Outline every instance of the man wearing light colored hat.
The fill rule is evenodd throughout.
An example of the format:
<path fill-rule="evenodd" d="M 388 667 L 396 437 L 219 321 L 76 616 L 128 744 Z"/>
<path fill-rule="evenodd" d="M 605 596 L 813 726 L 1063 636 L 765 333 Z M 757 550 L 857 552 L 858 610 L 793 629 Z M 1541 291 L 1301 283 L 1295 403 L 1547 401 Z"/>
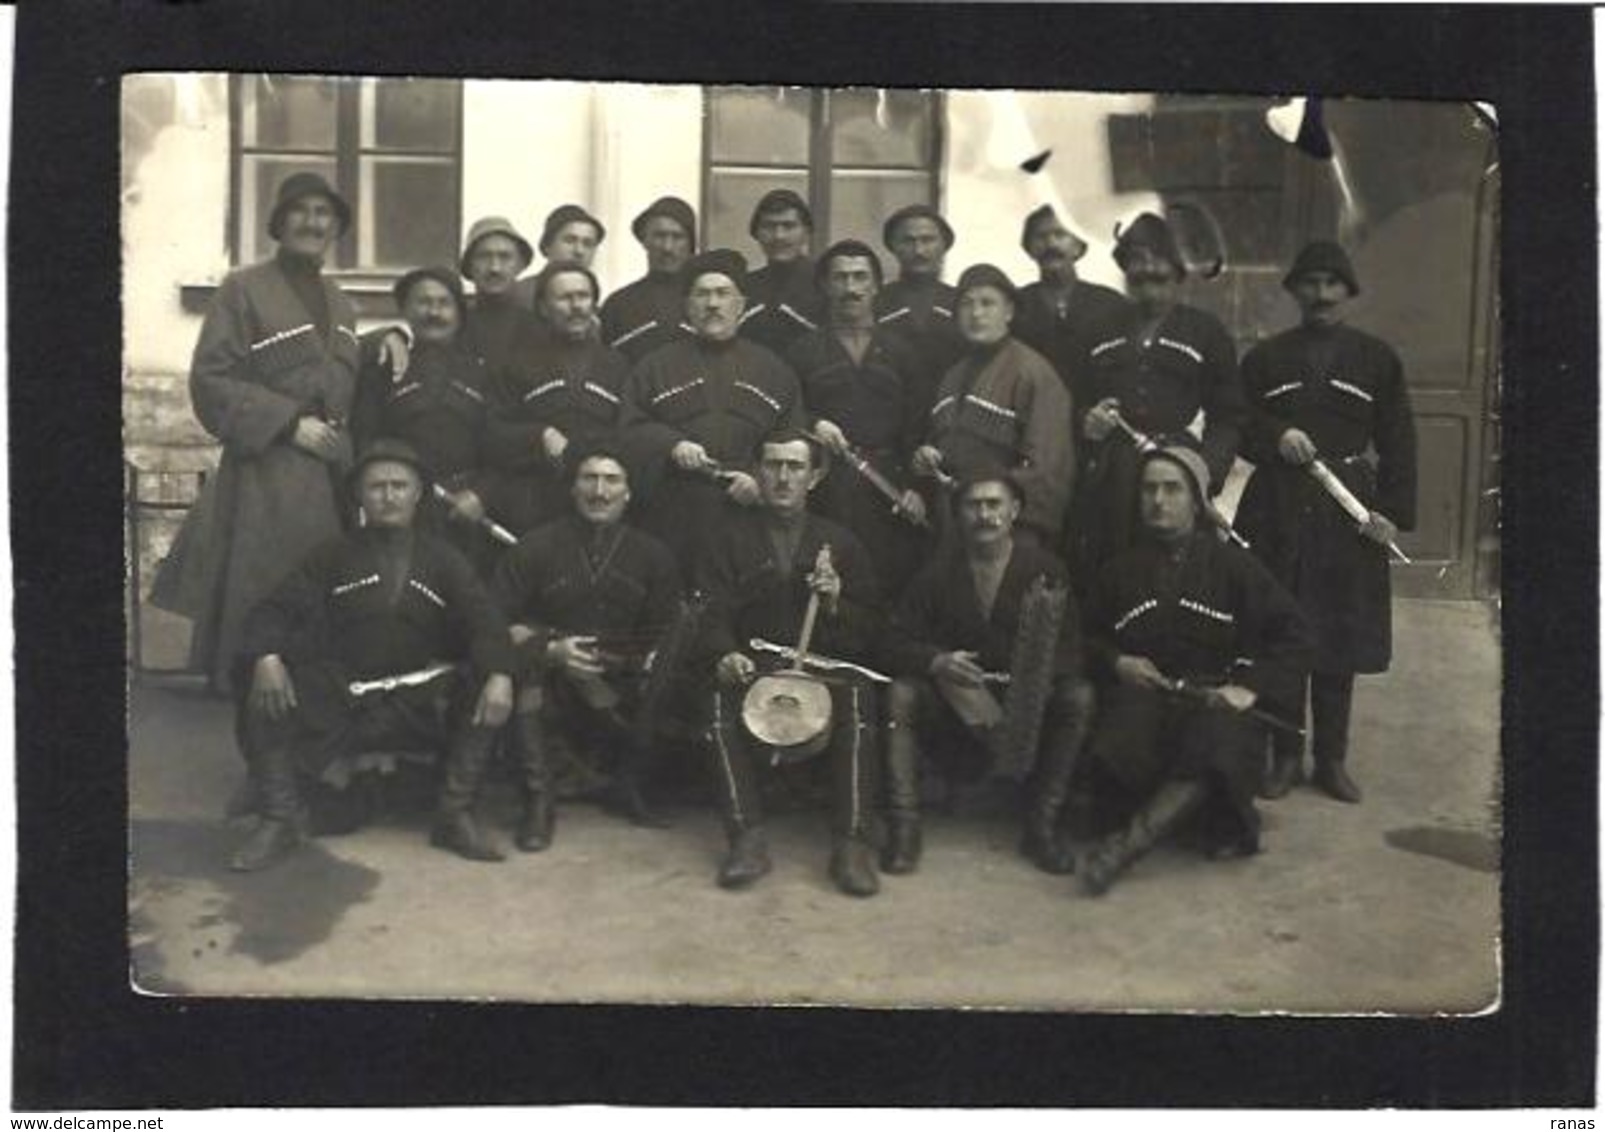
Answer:
<path fill-rule="evenodd" d="M 660 347 L 685 337 L 684 293 L 679 275 L 696 249 L 696 216 L 690 205 L 679 197 L 661 196 L 633 219 L 631 231 L 647 255 L 647 275 L 614 292 L 601 307 L 602 342 L 626 355 L 633 364 Z"/>

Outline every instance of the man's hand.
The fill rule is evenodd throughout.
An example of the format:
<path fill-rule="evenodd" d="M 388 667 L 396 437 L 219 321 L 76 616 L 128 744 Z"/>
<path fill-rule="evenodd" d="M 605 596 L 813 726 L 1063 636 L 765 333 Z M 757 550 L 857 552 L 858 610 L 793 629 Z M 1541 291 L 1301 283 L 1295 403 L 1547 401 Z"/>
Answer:
<path fill-rule="evenodd" d="M 465 490 L 454 493 L 447 493 L 451 519 L 469 523 L 478 523 L 483 519 L 486 513 L 484 505 L 480 498 L 472 490 Z"/>
<path fill-rule="evenodd" d="M 1096 442 L 1105 440 L 1118 426 L 1120 402 L 1117 398 L 1109 397 L 1100 401 L 1089 410 L 1084 420 L 1083 429 L 1085 437 Z"/>
<path fill-rule="evenodd" d="M 911 489 L 904 492 L 896 507 L 897 513 L 904 515 L 917 524 L 924 524 L 928 519 L 924 498 L 917 492 Z"/>
<path fill-rule="evenodd" d="M 498 673 L 488 677 L 478 698 L 471 720 L 471 726 L 498 729 L 506 723 L 512 711 L 514 695 L 513 683 L 509 675 Z"/>
<path fill-rule="evenodd" d="M 568 447 L 569 441 L 565 434 L 554 427 L 549 426 L 541 433 L 541 443 L 545 456 L 553 463 L 559 463 Z"/>
<path fill-rule="evenodd" d="M 929 668 L 930 675 L 935 679 L 943 680 L 963 686 L 980 688 L 984 686 L 984 670 L 978 665 L 978 654 L 972 651 L 954 651 L 939 654 L 932 659 Z"/>
<path fill-rule="evenodd" d="M 311 415 L 298 418 L 291 440 L 293 444 L 323 461 L 332 462 L 339 457 L 341 436 L 339 429 Z"/>
<path fill-rule="evenodd" d="M 752 506 L 760 502 L 761 496 L 757 482 L 752 476 L 744 472 L 733 472 L 726 490 L 730 499 L 742 506 Z"/>
<path fill-rule="evenodd" d="M 1243 712 L 1253 707 L 1257 701 L 1257 693 L 1245 687 L 1234 684 L 1226 684 L 1211 690 L 1210 695 L 1211 701 L 1234 712 Z"/>
<path fill-rule="evenodd" d="M 839 597 L 842 589 L 842 581 L 828 556 L 815 570 L 808 574 L 806 580 L 812 592 L 817 593 L 823 598 L 832 599 Z"/>
<path fill-rule="evenodd" d="M 552 640 L 547 647 L 547 658 L 550 663 L 561 666 L 573 673 L 599 677 L 604 671 L 602 660 L 596 649 L 597 640 L 596 636 L 569 636 Z"/>
<path fill-rule="evenodd" d="M 1371 511 L 1367 520 L 1360 528 L 1360 534 L 1385 547 L 1397 539 L 1399 531 L 1396 525 L 1379 511 Z"/>
<path fill-rule="evenodd" d="M 821 419 L 814 426 L 814 434 L 827 448 L 839 454 L 845 453 L 849 446 L 849 442 L 841 428 L 831 420 Z"/>
<path fill-rule="evenodd" d="M 1305 466 L 1317 457 L 1317 450 L 1311 438 L 1302 430 L 1295 428 L 1290 428 L 1282 433 L 1278 441 L 1278 453 L 1285 462 L 1295 466 Z"/>
<path fill-rule="evenodd" d="M 721 658 L 716 667 L 716 676 L 720 683 L 728 687 L 738 687 L 750 683 L 756 673 L 756 665 L 750 658 L 739 652 L 731 652 Z"/>
<path fill-rule="evenodd" d="M 299 705 L 291 677 L 281 658 L 275 654 L 268 654 L 259 658 L 254 666 L 252 682 L 248 697 L 248 707 L 272 720 L 281 720 Z"/>
<path fill-rule="evenodd" d="M 919 446 L 913 453 L 911 459 L 911 467 L 916 474 L 927 477 L 935 477 L 941 469 L 943 461 L 942 452 L 936 447 L 928 444 Z"/>
<path fill-rule="evenodd" d="M 515 623 L 509 626 L 510 639 L 515 647 L 520 647 L 536 636 L 535 631 L 527 625 Z"/>
<path fill-rule="evenodd" d="M 405 376 L 410 364 L 410 348 L 406 335 L 398 329 L 392 328 L 384 333 L 379 342 L 377 356 L 379 363 L 389 369 L 393 380 L 399 381 Z"/>
<path fill-rule="evenodd" d="M 671 450 L 670 458 L 676 467 L 686 471 L 696 471 L 713 463 L 703 446 L 693 441 L 683 440 L 676 443 Z"/>
<path fill-rule="evenodd" d="M 1130 686 L 1160 690 L 1168 689 L 1171 685 L 1170 680 L 1162 674 L 1149 658 L 1143 656 L 1121 655 L 1115 662 L 1116 677 L 1122 682 Z"/>

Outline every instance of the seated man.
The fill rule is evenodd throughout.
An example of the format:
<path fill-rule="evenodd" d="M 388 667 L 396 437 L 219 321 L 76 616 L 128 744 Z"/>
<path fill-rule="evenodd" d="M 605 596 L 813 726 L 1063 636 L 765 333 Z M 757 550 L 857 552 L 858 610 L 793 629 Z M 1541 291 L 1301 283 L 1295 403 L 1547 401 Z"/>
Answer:
<path fill-rule="evenodd" d="M 1139 476 L 1140 542 L 1104 565 L 1089 607 L 1090 653 L 1100 680 L 1099 712 L 1089 749 L 1092 767 L 1139 804 L 1127 827 L 1101 841 L 1080 865 L 1085 890 L 1097 896 L 1180 821 L 1198 810 L 1211 856 L 1240 856 L 1258 852 L 1259 819 L 1253 804 L 1266 746 L 1265 721 L 1276 719 L 1275 703 L 1291 704 L 1312 656 L 1313 638 L 1305 618 L 1292 598 L 1251 554 L 1221 540 L 1207 519 L 1209 472 L 1204 458 L 1194 449 L 1172 445 L 1146 455 Z"/>
<path fill-rule="evenodd" d="M 257 803 L 260 823 L 230 860 L 230 868 L 245 872 L 271 866 L 304 838 L 303 787 L 344 757 L 375 749 L 447 750 L 432 844 L 473 860 L 496 861 L 503 857 L 481 834 L 471 812 L 495 734 L 513 707 L 512 652 L 505 623 L 463 557 L 445 542 L 413 528 L 428 478 L 415 452 L 401 441 L 379 440 L 359 458 L 350 476 L 366 525 L 321 546 L 249 615 L 240 662 L 250 686 L 240 705 L 239 732 Z"/>
<path fill-rule="evenodd" d="M 554 823 L 553 786 L 549 755 L 554 730 L 588 732 L 591 739 L 619 753 L 612 801 L 638 825 L 663 825 L 646 804 L 642 793 L 649 755 L 642 730 L 631 722 L 640 710 L 644 659 L 671 629 L 678 613 L 679 579 L 671 554 L 662 543 L 622 522 L 631 495 L 625 464 L 612 448 L 598 442 L 575 453 L 571 484 L 574 513 L 530 531 L 500 563 L 491 591 L 507 617 L 523 661 L 514 717 L 514 741 L 528 804 L 514 841 L 520 850 L 533 853 L 551 845 Z"/>
<path fill-rule="evenodd" d="M 807 496 L 825 474 L 820 444 L 803 432 L 782 431 L 761 444 L 757 471 L 762 507 L 733 517 L 699 561 L 698 586 L 709 598 L 706 639 L 710 657 L 717 657 L 711 735 L 713 775 L 730 848 L 717 876 L 721 887 L 736 888 L 751 884 L 770 870 L 757 777 L 758 759 L 743 723 L 744 700 L 761 666 L 747 650 L 755 637 L 785 646 L 796 645 L 806 619 L 812 627 L 807 653 L 850 662 L 863 660 L 876 638 L 878 593 L 868 553 L 847 529 L 807 513 Z M 867 688 L 850 679 L 832 679 L 829 685 L 828 756 L 830 760 L 834 842 L 830 871 L 837 886 L 846 893 L 868 897 L 879 889 L 869 845 L 869 801 L 874 776 L 874 713 Z M 769 656 L 774 668 L 791 665 Z"/>
<path fill-rule="evenodd" d="M 1020 487 L 1004 468 L 982 466 L 957 489 L 958 541 L 916 575 L 894 613 L 890 651 L 897 678 L 891 690 L 887 760 L 890 835 L 881 864 L 890 873 L 913 872 L 920 856 L 918 767 L 922 740 L 933 756 L 946 760 L 952 779 L 978 779 L 995 767 L 1033 772 L 1021 851 L 1046 872 L 1073 872 L 1074 854 L 1059 830 L 1076 760 L 1086 734 L 1092 707 L 1090 688 L 1080 677 L 1080 636 L 1074 596 L 1064 593 L 1055 632 L 1041 632 L 1029 663 L 1048 666 L 1038 751 L 1000 750 L 1002 740 L 1015 735 L 993 690 L 1005 674 L 1020 687 L 1038 683 L 1025 672 L 1013 672 L 1023 622 L 1044 616 L 1046 603 L 1030 595 L 1039 578 L 1052 588 L 1068 587 L 1064 565 L 1041 547 L 1014 538 L 1024 501 Z"/>

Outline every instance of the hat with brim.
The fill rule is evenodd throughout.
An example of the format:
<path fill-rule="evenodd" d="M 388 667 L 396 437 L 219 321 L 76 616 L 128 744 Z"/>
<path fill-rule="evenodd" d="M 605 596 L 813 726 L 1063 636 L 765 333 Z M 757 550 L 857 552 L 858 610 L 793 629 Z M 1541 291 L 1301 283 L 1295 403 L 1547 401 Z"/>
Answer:
<path fill-rule="evenodd" d="M 955 286 L 955 299 L 961 297 L 968 291 L 984 287 L 995 288 L 1012 302 L 1016 299 L 1017 288 L 1001 269 L 991 264 L 983 263 L 970 266 L 962 272 Z"/>
<path fill-rule="evenodd" d="M 268 220 L 268 234 L 276 241 L 282 238 L 284 215 L 293 204 L 309 196 L 322 196 L 330 202 L 339 220 L 341 236 L 350 228 L 351 212 L 348 202 L 319 174 L 306 171 L 291 174 L 279 184 L 274 205 Z"/>
<path fill-rule="evenodd" d="M 1030 243 L 1038 227 L 1051 221 L 1060 223 L 1075 241 L 1076 249 L 1071 258 L 1073 262 L 1083 257 L 1088 249 L 1087 243 L 1059 219 L 1052 205 L 1044 204 L 1027 215 L 1022 226 L 1021 247 L 1031 256 Z"/>
<path fill-rule="evenodd" d="M 1196 449 L 1179 444 L 1167 444 L 1145 454 L 1141 466 L 1144 470 L 1152 461 L 1163 460 L 1179 467 L 1185 472 L 1199 511 L 1200 519 L 1223 529 L 1229 528 L 1229 524 L 1211 501 L 1209 492 L 1210 474 L 1204 458 Z"/>
<path fill-rule="evenodd" d="M 1315 272 L 1328 272 L 1340 278 L 1348 288 L 1351 296 L 1360 294 L 1360 289 L 1352 263 L 1345 250 L 1335 242 L 1321 240 L 1309 243 L 1301 250 L 1294 263 L 1283 280 L 1284 289 L 1291 291 L 1302 276 Z"/>
<path fill-rule="evenodd" d="M 692 245 L 696 244 L 696 222 L 694 210 L 687 202 L 680 198 L 672 196 L 665 196 L 659 198 L 636 216 L 631 225 L 632 233 L 638 241 L 644 242 L 646 226 L 651 219 L 662 216 L 669 219 L 685 230 Z"/>
<path fill-rule="evenodd" d="M 932 206 L 925 204 L 914 204 L 900 208 L 887 218 L 883 226 L 883 243 L 890 249 L 898 229 L 905 221 L 922 218 L 932 221 L 938 228 L 943 238 L 945 249 L 950 251 L 956 241 L 954 230 L 945 218 Z"/>
<path fill-rule="evenodd" d="M 516 245 L 522 260 L 517 272 L 525 270 L 533 260 L 534 252 L 530 244 L 517 230 L 507 218 L 498 216 L 489 216 L 476 221 L 470 228 L 460 261 L 459 268 L 463 276 L 471 277 L 470 262 L 475 246 L 486 237 L 498 235 L 508 238 Z"/>
<path fill-rule="evenodd" d="M 691 258 L 682 270 L 681 279 L 681 291 L 688 293 L 698 278 L 708 274 L 720 274 L 729 278 L 737 288 L 745 294 L 746 288 L 747 266 L 745 258 L 735 249 L 720 248 L 703 252 Z"/>
<path fill-rule="evenodd" d="M 431 280 L 439 283 L 447 289 L 455 302 L 460 320 L 466 310 L 466 301 L 461 281 L 457 273 L 444 266 L 427 266 L 413 269 L 400 277 L 393 287 L 393 294 L 398 310 L 404 309 L 408 295 L 417 284 L 425 280 Z"/>
<path fill-rule="evenodd" d="M 1123 228 L 1117 224 L 1115 232 L 1116 242 L 1113 252 L 1113 258 L 1122 271 L 1129 272 L 1131 262 L 1139 251 L 1146 251 L 1168 262 L 1173 268 L 1178 279 L 1186 278 L 1188 271 L 1172 230 L 1163 218 L 1154 213 L 1141 213 L 1129 226 Z"/>
<path fill-rule="evenodd" d="M 547 255 L 552 242 L 564 227 L 571 224 L 582 223 L 591 226 L 596 231 L 596 241 L 599 246 L 606 238 L 606 230 L 602 223 L 581 206 L 574 204 L 564 204 L 553 210 L 546 218 L 538 246 L 541 253 Z"/>
<path fill-rule="evenodd" d="M 366 468 L 379 462 L 394 462 L 408 465 L 418 474 L 426 495 L 433 480 L 432 472 L 413 447 L 402 440 L 382 437 L 374 440 L 360 453 L 346 477 L 347 488 L 354 496 L 360 490 L 361 478 Z"/>

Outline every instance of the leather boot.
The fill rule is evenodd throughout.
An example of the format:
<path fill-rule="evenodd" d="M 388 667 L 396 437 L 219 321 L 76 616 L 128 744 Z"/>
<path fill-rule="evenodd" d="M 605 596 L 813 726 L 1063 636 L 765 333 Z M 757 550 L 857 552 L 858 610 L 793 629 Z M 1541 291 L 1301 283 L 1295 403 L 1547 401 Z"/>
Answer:
<path fill-rule="evenodd" d="M 1064 707 L 1069 717 L 1060 717 L 1043 746 L 1036 783 L 1026 816 L 1020 851 L 1041 870 L 1054 875 L 1066 875 L 1075 871 L 1075 852 L 1060 826 L 1060 818 L 1066 804 L 1078 755 L 1086 736 L 1091 704 L 1078 703 Z"/>
<path fill-rule="evenodd" d="M 1332 798 L 1345 803 L 1356 804 L 1362 800 L 1362 794 L 1358 786 L 1347 773 L 1344 760 L 1329 757 L 1316 760 L 1311 780 L 1314 785 Z"/>
<path fill-rule="evenodd" d="M 1279 746 L 1273 746 L 1271 767 L 1258 793 L 1261 798 L 1269 800 L 1279 799 L 1287 795 L 1294 786 L 1302 780 L 1302 751 L 1295 747 L 1287 751 Z"/>
<path fill-rule="evenodd" d="M 870 846 L 862 836 L 854 835 L 837 841 L 831 857 L 829 872 L 838 889 L 845 894 L 862 897 L 874 896 L 879 890 L 879 883 Z"/>
<path fill-rule="evenodd" d="M 496 863 L 506 858 L 480 828 L 473 815 L 473 809 L 491 750 L 494 733 L 484 728 L 466 727 L 454 740 L 447 757 L 438 815 L 430 836 L 430 844 L 470 860 Z"/>
<path fill-rule="evenodd" d="M 1131 820 L 1126 829 L 1101 840 L 1080 863 L 1079 872 L 1083 888 L 1091 896 L 1103 895 L 1118 875 L 1143 856 L 1168 832 L 1204 800 L 1206 793 L 1202 783 L 1170 781 L 1163 784 L 1152 798 Z"/>
<path fill-rule="evenodd" d="M 515 831 L 514 844 L 520 852 L 539 852 L 549 847 L 553 841 L 555 826 L 555 806 L 546 754 L 546 740 L 542 723 L 537 712 L 522 712 L 514 715 L 512 739 L 518 764 L 525 805 Z"/>
<path fill-rule="evenodd" d="M 228 865 L 231 870 L 245 872 L 265 869 L 281 860 L 305 841 L 305 823 L 290 750 L 286 746 L 263 748 L 254 761 L 253 772 L 256 806 L 260 816 L 259 823 L 229 858 Z"/>
<path fill-rule="evenodd" d="M 887 841 L 881 852 L 881 868 L 890 875 L 905 875 L 916 871 L 922 852 L 922 840 L 918 770 L 920 754 L 911 728 L 894 722 L 888 729 L 886 761 L 887 777 Z"/>
<path fill-rule="evenodd" d="M 766 835 L 761 825 L 733 829 L 729 834 L 729 849 L 718 871 L 718 883 L 722 888 L 735 889 L 747 887 L 771 871 L 772 865 L 768 852 Z"/>
<path fill-rule="evenodd" d="M 621 725 L 614 733 L 614 740 L 621 745 L 622 755 L 615 775 L 604 800 L 604 808 L 624 817 L 636 826 L 654 829 L 672 828 L 672 822 L 648 802 L 645 789 L 650 761 L 643 743 Z"/>

